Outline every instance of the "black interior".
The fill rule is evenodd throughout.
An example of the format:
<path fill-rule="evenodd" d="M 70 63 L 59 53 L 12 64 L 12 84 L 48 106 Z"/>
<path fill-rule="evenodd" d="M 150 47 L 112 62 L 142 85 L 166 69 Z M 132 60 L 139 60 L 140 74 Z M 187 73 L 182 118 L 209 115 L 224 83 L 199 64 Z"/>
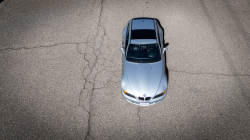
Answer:
<path fill-rule="evenodd" d="M 159 50 L 159 46 L 156 44 L 139 45 L 135 44 L 130 44 L 128 49 L 127 56 L 127 60 L 130 61 L 136 62 L 137 61 L 153 62 L 161 60 L 160 52 Z"/>

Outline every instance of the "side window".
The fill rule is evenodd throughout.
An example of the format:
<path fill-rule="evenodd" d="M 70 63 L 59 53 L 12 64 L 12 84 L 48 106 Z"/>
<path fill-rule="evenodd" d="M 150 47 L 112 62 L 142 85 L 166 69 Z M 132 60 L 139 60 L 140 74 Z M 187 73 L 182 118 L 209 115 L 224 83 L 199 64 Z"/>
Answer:
<path fill-rule="evenodd" d="M 161 40 L 162 42 L 160 35 L 159 31 L 160 33 L 160 28 L 156 20 L 157 28 L 158 41 L 159 44 L 162 48 L 161 44 Z"/>
<path fill-rule="evenodd" d="M 164 45 L 163 42 L 164 44 L 163 40 L 164 42 L 163 37 L 163 31 L 161 27 L 160 27 L 158 23 L 157 22 L 158 32 L 159 43 L 163 49 Z"/>
<path fill-rule="evenodd" d="M 129 37 L 130 23 L 129 23 L 127 28 L 126 37 L 125 50 L 126 52 L 127 48 Z"/>

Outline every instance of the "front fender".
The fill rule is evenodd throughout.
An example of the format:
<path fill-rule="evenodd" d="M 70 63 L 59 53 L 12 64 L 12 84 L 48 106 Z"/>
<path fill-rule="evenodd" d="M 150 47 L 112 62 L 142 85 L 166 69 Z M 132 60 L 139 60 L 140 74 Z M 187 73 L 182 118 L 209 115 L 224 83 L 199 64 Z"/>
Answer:
<path fill-rule="evenodd" d="M 124 70 L 121 78 L 121 90 L 125 90 L 129 93 L 134 95 L 132 91 L 127 78 L 126 73 Z"/>
<path fill-rule="evenodd" d="M 167 77 L 165 73 L 163 73 L 162 76 L 161 81 L 157 90 L 156 94 L 154 95 L 157 95 L 161 93 L 165 90 L 165 95 L 167 93 L 168 85 Z"/>

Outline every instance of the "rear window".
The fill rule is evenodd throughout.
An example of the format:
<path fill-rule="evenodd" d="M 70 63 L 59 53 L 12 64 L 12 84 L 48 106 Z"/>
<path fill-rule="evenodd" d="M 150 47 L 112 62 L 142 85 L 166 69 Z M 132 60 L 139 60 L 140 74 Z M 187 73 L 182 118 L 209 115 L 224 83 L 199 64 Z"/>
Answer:
<path fill-rule="evenodd" d="M 156 34 L 155 30 L 150 30 L 145 29 L 141 30 L 133 30 L 131 31 L 132 35 L 131 33 L 131 39 L 156 39 Z"/>

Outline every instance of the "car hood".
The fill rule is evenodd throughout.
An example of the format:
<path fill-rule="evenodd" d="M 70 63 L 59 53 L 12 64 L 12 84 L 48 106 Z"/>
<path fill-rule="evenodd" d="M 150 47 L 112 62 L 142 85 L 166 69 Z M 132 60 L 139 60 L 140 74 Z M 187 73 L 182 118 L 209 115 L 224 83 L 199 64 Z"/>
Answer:
<path fill-rule="evenodd" d="M 125 61 L 126 73 L 128 80 L 130 86 L 135 96 L 143 97 L 143 96 L 145 93 L 147 97 L 151 97 L 155 96 L 156 93 L 160 83 L 162 74 L 162 61 L 154 62 L 156 63 L 135 63 L 127 61 Z"/>

